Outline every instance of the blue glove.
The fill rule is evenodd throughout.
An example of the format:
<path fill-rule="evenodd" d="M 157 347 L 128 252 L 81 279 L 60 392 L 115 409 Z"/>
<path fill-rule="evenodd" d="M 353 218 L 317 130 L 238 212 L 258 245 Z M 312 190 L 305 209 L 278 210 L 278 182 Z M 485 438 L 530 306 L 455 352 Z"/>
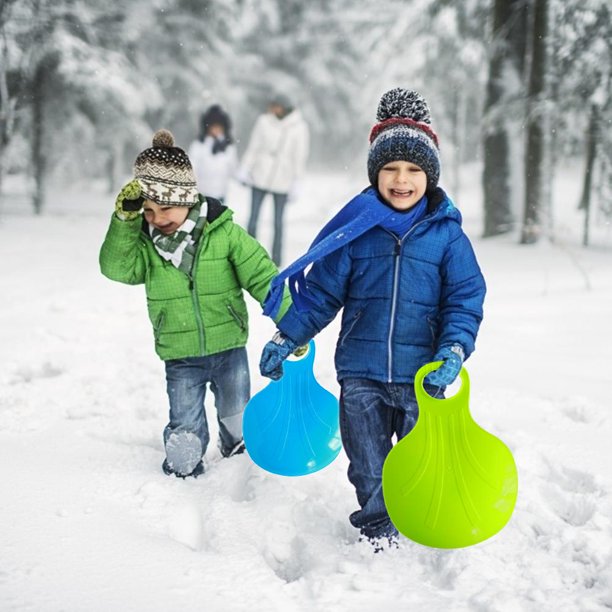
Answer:
<path fill-rule="evenodd" d="M 269 342 L 264 347 L 261 357 L 259 367 L 261 375 L 276 381 L 280 379 L 283 375 L 283 361 L 298 348 L 295 342 L 278 331 Z"/>
<path fill-rule="evenodd" d="M 453 383 L 461 370 L 465 355 L 463 348 L 460 344 L 452 344 L 454 345 L 444 347 L 438 350 L 432 361 L 443 361 L 442 365 L 436 370 L 426 376 L 425 383 L 440 387 L 445 387 Z"/>

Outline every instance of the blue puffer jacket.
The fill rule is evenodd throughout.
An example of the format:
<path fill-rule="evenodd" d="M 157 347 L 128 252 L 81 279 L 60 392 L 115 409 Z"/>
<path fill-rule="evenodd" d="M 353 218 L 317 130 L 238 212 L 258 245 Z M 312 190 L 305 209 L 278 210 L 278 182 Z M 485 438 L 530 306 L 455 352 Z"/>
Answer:
<path fill-rule="evenodd" d="M 482 316 L 486 286 L 469 240 L 462 230 L 460 213 L 443 191 L 439 188 L 430 196 L 427 215 L 412 227 L 401 239 L 378 225 L 341 249 L 314 263 L 306 278 L 309 289 L 321 306 L 300 314 L 293 304 L 278 324 L 278 329 L 300 345 L 305 343 L 333 320 L 340 309 L 344 307 L 341 330 L 336 349 L 335 361 L 338 379 L 357 377 L 387 382 L 406 383 L 413 382 L 416 371 L 431 359 L 440 347 L 460 343 L 468 357 L 472 353 Z"/>

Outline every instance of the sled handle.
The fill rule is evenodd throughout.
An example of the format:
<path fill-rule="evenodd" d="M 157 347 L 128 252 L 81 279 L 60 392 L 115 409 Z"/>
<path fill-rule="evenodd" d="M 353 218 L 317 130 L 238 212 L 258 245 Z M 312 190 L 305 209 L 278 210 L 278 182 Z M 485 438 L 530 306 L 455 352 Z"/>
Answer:
<path fill-rule="evenodd" d="M 470 385 L 469 376 L 466 369 L 463 366 L 459 374 L 461 381 L 461 387 L 456 394 L 448 398 L 435 398 L 428 394 L 424 387 L 424 378 L 431 372 L 437 369 L 442 365 L 443 361 L 437 361 L 428 363 L 421 367 L 417 372 L 415 376 L 414 383 L 415 393 L 420 410 L 429 410 L 440 416 L 450 415 L 461 409 L 465 409 L 468 404 Z"/>

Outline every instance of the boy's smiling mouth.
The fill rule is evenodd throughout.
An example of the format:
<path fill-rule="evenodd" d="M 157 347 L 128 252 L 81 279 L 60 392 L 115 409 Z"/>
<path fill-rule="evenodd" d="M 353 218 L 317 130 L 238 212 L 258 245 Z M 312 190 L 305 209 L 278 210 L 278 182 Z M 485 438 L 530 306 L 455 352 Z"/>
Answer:
<path fill-rule="evenodd" d="M 404 190 L 390 189 L 390 194 L 395 197 L 410 197 L 414 194 L 414 190 Z"/>

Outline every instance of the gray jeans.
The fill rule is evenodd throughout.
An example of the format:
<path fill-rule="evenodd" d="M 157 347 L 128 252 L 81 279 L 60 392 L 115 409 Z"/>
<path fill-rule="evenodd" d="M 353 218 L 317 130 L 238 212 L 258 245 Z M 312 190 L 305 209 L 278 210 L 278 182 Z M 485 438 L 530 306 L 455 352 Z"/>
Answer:
<path fill-rule="evenodd" d="M 165 445 L 172 433 L 186 432 L 195 434 L 200 439 L 203 455 L 206 451 L 210 438 L 204 405 L 207 383 L 213 392 L 217 414 L 221 452 L 226 456 L 242 439 L 242 417 L 244 409 L 250 397 L 250 380 L 246 349 L 238 348 L 207 356 L 165 361 L 167 388 L 170 405 L 170 420 L 164 430 Z"/>

